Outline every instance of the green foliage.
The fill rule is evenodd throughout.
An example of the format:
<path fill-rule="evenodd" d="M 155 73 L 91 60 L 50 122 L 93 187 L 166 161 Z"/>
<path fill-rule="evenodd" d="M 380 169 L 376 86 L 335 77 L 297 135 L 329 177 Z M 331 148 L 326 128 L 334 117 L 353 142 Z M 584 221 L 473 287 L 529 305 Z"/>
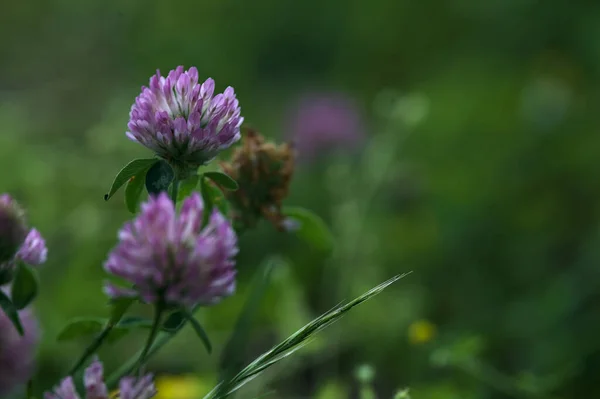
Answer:
<path fill-rule="evenodd" d="M 16 309 L 20 310 L 26 307 L 35 299 L 38 294 L 38 289 L 39 283 L 35 272 L 28 266 L 19 262 L 16 267 L 16 270 L 11 289 L 11 299 Z"/>
<path fill-rule="evenodd" d="M 192 314 L 188 311 L 184 311 L 185 318 L 190 324 L 198 337 L 199 337 L 206 349 L 209 354 L 212 352 L 212 345 L 208 336 L 208 335 L 204 329 Z"/>
<path fill-rule="evenodd" d="M 212 214 L 214 203 L 213 197 L 214 191 L 211 189 L 207 179 L 203 176 L 200 181 L 201 188 L 201 192 L 204 205 L 202 221 L 202 226 L 206 226 L 208 223 Z"/>
<path fill-rule="evenodd" d="M 364 302 L 383 291 L 383 290 L 403 277 L 405 275 L 399 275 L 375 287 L 367 292 L 344 305 L 339 306 L 317 318 L 265 353 L 252 362 L 233 377 L 220 383 L 213 391 L 206 395 L 204 399 L 216 399 L 225 398 L 271 366 L 289 356 L 307 344 L 314 337 L 312 336 L 337 321 L 347 312 L 356 306 Z"/>
<path fill-rule="evenodd" d="M 177 332 L 185 323 L 187 319 L 187 315 L 185 310 L 176 310 L 169 315 L 164 322 L 162 327 L 165 331 L 170 332 Z"/>
<path fill-rule="evenodd" d="M 174 178 L 174 172 L 170 165 L 164 160 L 160 160 L 154 164 L 148 170 L 146 174 L 145 186 L 149 194 L 157 194 L 161 192 L 166 192 L 171 184 Z"/>
<path fill-rule="evenodd" d="M 24 335 L 24 330 L 20 320 L 16 306 L 12 302 L 8 296 L 0 289 L 0 306 L 6 315 L 10 320 L 15 328 L 21 336 Z"/>
<path fill-rule="evenodd" d="M 114 179 L 109 192 L 105 195 L 104 199 L 107 201 L 117 192 L 119 188 L 133 177 L 153 168 L 151 167 L 160 161 L 154 157 L 150 159 L 136 159 L 130 162 L 118 172 Z"/>
<path fill-rule="evenodd" d="M 109 322 L 112 326 L 119 322 L 130 308 L 137 300 L 137 298 L 122 297 L 120 298 L 112 299 L 109 304 L 110 308 L 110 315 Z"/>
<path fill-rule="evenodd" d="M 125 191 L 125 203 L 128 210 L 132 213 L 136 213 L 139 205 L 141 195 L 145 186 L 146 174 L 147 171 L 143 171 L 132 177 L 128 182 Z"/>
<path fill-rule="evenodd" d="M 306 351 L 291 372 L 286 361 L 285 382 L 277 386 L 280 397 L 312 396 L 316 387 L 303 379 L 306 368 L 321 366 L 344 381 L 353 371 L 337 357 L 368 361 L 376 366 L 382 387 L 409 385 L 413 399 L 469 399 L 498 396 L 497 388 L 455 367 L 446 367 L 441 376 L 427 359 L 451 338 L 464 339 L 473 333 L 485 338 L 486 350 L 476 357 L 515 379 L 525 370 L 543 379 L 567 368 L 574 371 L 554 379 L 542 397 L 599 397 L 600 389 L 593 373 L 600 331 L 597 306 L 600 229 L 600 169 L 597 165 L 600 148 L 596 112 L 599 108 L 600 55 L 597 42 L 600 7 L 592 2 L 450 1 L 297 2 L 293 4 L 264 0 L 247 5 L 237 2 L 186 2 L 180 7 L 168 7 L 159 1 L 114 3 L 33 0 L 2 9 L 8 24 L 0 24 L 4 86 L 0 93 L 0 154 L 0 185 L 24 202 L 31 224 L 41 231 L 49 244 L 49 261 L 38 271 L 44 284 L 34 305 L 43 330 L 35 388 L 38 399 L 58 378 L 57 364 L 69 364 L 81 348 L 77 345 L 61 345 L 53 339 L 64 321 L 76 315 L 105 313 L 105 301 L 99 291 L 105 275 L 101 267 L 122 223 L 132 217 L 119 201 L 104 203 L 98 200 L 118 169 L 118 160 L 149 157 L 149 150 L 125 137 L 129 106 L 157 67 L 164 73 L 179 64 L 198 66 L 201 79 L 214 76 L 218 90 L 234 85 L 246 120 L 276 140 L 293 133 L 285 118 L 305 91 L 333 88 L 352 96 L 362 107 L 367 138 L 350 154 L 298 162 L 289 199 L 284 203 L 309 209 L 324 218 L 334 231 L 336 250 L 332 257 L 306 250 L 305 242 L 261 228 L 241 237 L 237 279 L 241 290 L 265 254 L 275 251 L 294 261 L 289 275 L 300 294 L 297 307 L 310 315 L 321 314 L 324 305 L 351 298 L 375 281 L 406 267 L 415 270 L 415 281 L 386 295 L 386 304 L 357 310 L 345 323 L 353 326 L 337 336 L 334 328 L 323 334 L 331 358 Z M 210 380 L 212 363 L 189 351 L 185 337 L 172 341 L 152 364 L 160 371 L 193 373 Z M 271 311 L 297 297 L 283 289 L 265 299 L 256 342 L 287 337 L 291 316 Z M 214 340 L 216 354 L 222 334 L 228 334 L 246 298 L 235 295 L 217 307 L 204 309 L 206 331 L 219 331 Z M 408 324 L 425 317 L 437 325 L 439 336 L 425 346 L 411 345 L 406 336 Z M 101 353 L 110 368 L 126 363 L 130 348 Z M 399 148 L 395 141 L 409 124 L 412 132 Z M 389 318 L 389 309 L 402 309 Z"/>
<path fill-rule="evenodd" d="M 239 186 L 235 180 L 228 175 L 222 172 L 204 172 L 202 175 L 211 180 L 225 189 L 230 190 L 237 190 Z"/>
<path fill-rule="evenodd" d="M 251 292 L 247 298 L 243 308 L 238 317 L 233 331 L 222 352 L 220 364 L 220 380 L 225 381 L 231 378 L 242 368 L 244 360 L 243 355 L 250 339 L 250 332 L 253 323 L 257 317 L 259 308 L 263 300 L 270 283 L 273 269 L 281 262 L 276 258 L 270 258 L 263 262 L 256 272 L 251 287 Z"/>
<path fill-rule="evenodd" d="M 210 193 L 214 207 L 215 205 L 223 215 L 229 215 L 230 206 L 228 201 L 226 198 L 224 193 L 215 185 L 207 184 L 203 187 Z"/>
<path fill-rule="evenodd" d="M 293 224 L 292 232 L 293 232 L 308 243 L 317 249 L 325 253 L 328 253 L 332 251 L 334 246 L 334 239 L 328 227 L 322 219 L 310 210 L 299 207 L 294 207 L 288 206 L 283 208 L 283 214 L 289 218 Z"/>
<path fill-rule="evenodd" d="M 182 201 L 197 189 L 200 180 L 200 176 L 194 175 L 189 177 L 182 182 L 181 182 L 179 186 L 177 199 L 180 203 Z"/>
<path fill-rule="evenodd" d="M 68 341 L 97 334 L 101 332 L 105 326 L 106 320 L 102 318 L 82 318 L 84 317 L 72 320 L 66 324 L 56 337 L 57 341 L 61 342 Z"/>

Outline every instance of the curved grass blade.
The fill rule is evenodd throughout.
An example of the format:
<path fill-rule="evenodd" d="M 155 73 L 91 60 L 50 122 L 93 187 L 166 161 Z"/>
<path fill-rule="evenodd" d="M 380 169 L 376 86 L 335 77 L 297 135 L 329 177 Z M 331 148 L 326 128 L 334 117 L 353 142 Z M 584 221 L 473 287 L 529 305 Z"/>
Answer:
<path fill-rule="evenodd" d="M 237 321 L 233 332 L 222 353 L 220 368 L 220 380 L 225 381 L 231 379 L 243 366 L 243 360 L 242 355 L 248 343 L 250 328 L 265 294 L 270 282 L 273 269 L 281 261 L 276 258 L 269 258 L 257 271 L 252 286 L 252 290 Z"/>
<path fill-rule="evenodd" d="M 308 343 L 313 336 L 315 334 L 329 326 L 338 320 L 350 310 L 356 306 L 368 300 L 381 292 L 386 288 L 408 274 L 398 275 L 373 288 L 364 294 L 342 306 L 338 306 L 307 324 L 282 342 L 260 356 L 247 366 L 231 379 L 222 382 L 204 397 L 204 399 L 218 399 L 225 398 L 238 389 L 256 377 L 262 372 L 274 364 L 290 355 Z"/>

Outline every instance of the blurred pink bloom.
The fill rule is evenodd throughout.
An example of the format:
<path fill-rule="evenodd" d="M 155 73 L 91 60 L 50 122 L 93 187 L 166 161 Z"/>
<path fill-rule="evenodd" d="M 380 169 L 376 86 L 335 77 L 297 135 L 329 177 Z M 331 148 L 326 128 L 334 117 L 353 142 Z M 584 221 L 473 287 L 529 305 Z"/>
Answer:
<path fill-rule="evenodd" d="M 286 135 L 292 139 L 300 159 L 311 160 L 325 153 L 338 152 L 348 152 L 356 149 L 365 140 L 365 128 L 359 107 L 353 99 L 340 93 L 314 93 L 304 96 L 297 102 L 290 115 L 286 131 Z"/>
<path fill-rule="evenodd" d="M 0 310 L 0 396 L 10 393 L 17 387 L 27 382 L 33 374 L 35 349 L 39 339 L 39 331 L 37 322 L 33 314 L 28 308 L 19 312 L 19 316 L 25 332 L 24 336 L 20 336 L 10 320 L 3 311 Z"/>

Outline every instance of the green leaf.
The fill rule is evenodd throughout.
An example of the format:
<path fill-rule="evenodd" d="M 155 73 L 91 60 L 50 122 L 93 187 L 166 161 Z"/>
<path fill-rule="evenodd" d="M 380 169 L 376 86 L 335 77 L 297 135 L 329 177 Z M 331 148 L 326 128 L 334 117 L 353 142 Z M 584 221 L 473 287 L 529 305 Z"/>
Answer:
<path fill-rule="evenodd" d="M 147 171 L 143 171 L 138 174 L 130 179 L 127 184 L 125 191 L 125 202 L 128 210 L 132 213 L 136 213 L 139 205 L 141 195 L 144 188 L 145 184 L 146 175 Z"/>
<path fill-rule="evenodd" d="M 110 302 L 111 309 L 110 313 L 109 324 L 114 325 L 118 323 L 137 299 L 137 298 L 124 297 L 120 298 L 114 299 Z"/>
<path fill-rule="evenodd" d="M 299 207 L 284 207 L 282 211 L 293 223 L 294 227 L 291 231 L 295 232 L 298 236 L 317 249 L 327 253 L 331 252 L 333 250 L 334 242 L 333 236 L 326 224 L 320 217 L 309 210 Z"/>
<path fill-rule="evenodd" d="M 229 214 L 229 203 L 224 194 L 216 185 L 208 183 L 206 186 L 210 192 L 212 198 L 213 206 L 216 206 L 221 213 L 226 216 Z"/>
<path fill-rule="evenodd" d="M 130 316 L 132 317 L 127 317 L 122 319 L 117 326 L 121 328 L 130 328 L 128 329 L 137 328 L 151 328 L 153 323 L 152 320 L 140 317 L 134 316 Z"/>
<path fill-rule="evenodd" d="M 69 322 L 60 332 L 57 337 L 57 341 L 70 341 L 79 338 L 100 333 L 104 328 L 107 322 L 107 320 L 103 318 L 77 318 Z"/>
<path fill-rule="evenodd" d="M 386 288 L 406 275 L 406 274 L 396 276 L 375 287 L 357 298 L 342 306 L 338 306 L 332 310 L 315 319 L 297 331 L 282 342 L 260 356 L 243 369 L 235 376 L 222 382 L 204 397 L 204 399 L 220 399 L 228 396 L 271 366 L 290 355 L 294 353 L 308 343 L 314 335 L 337 321 L 351 309 L 373 297 L 381 292 Z"/>
<path fill-rule="evenodd" d="M 200 324 L 191 313 L 186 311 L 184 314 L 186 318 L 190 323 L 196 333 L 203 343 L 209 355 L 212 351 L 212 346 L 207 333 Z"/>
<path fill-rule="evenodd" d="M 228 175 L 222 172 L 212 171 L 214 172 L 205 172 L 204 175 L 211 180 L 222 187 L 229 190 L 237 190 L 239 186 L 237 182 L 232 178 Z"/>
<path fill-rule="evenodd" d="M 193 175 L 188 178 L 182 182 L 180 184 L 177 198 L 178 202 L 182 201 L 186 198 L 191 195 L 191 193 L 195 191 L 198 185 L 200 178 L 198 175 Z"/>
<path fill-rule="evenodd" d="M 214 205 L 213 196 L 213 192 L 209 186 L 210 185 L 204 176 L 203 176 L 200 182 L 201 184 L 201 192 L 204 205 L 202 224 L 203 227 L 207 225 L 209 221 L 212 214 Z"/>
<path fill-rule="evenodd" d="M 219 380 L 227 380 L 234 376 L 236 372 L 240 370 L 243 365 L 245 349 L 248 344 L 249 338 L 248 332 L 251 328 L 253 320 L 254 320 L 270 283 L 273 269 L 282 261 L 275 257 L 271 257 L 264 262 L 257 270 L 253 279 L 252 289 L 238 318 L 232 334 L 225 347 L 222 352 L 220 368 L 221 377 Z"/>
<path fill-rule="evenodd" d="M 169 164 L 165 160 L 160 160 L 153 165 L 148 170 L 146 174 L 146 180 L 145 182 L 146 188 L 149 194 L 157 194 L 164 191 L 166 192 L 174 178 L 174 172 Z"/>
<path fill-rule="evenodd" d="M 144 318 L 136 317 L 126 317 L 121 320 L 117 325 L 113 327 L 110 333 L 106 339 L 107 343 L 112 344 L 118 341 L 123 338 L 127 335 L 132 331 L 136 329 L 150 329 L 152 326 L 152 321 Z"/>
<path fill-rule="evenodd" d="M 116 176 L 113 182 L 109 192 L 104 197 L 105 201 L 111 198 L 121 186 L 127 182 L 130 178 L 138 174 L 143 170 L 147 170 L 153 165 L 160 161 L 154 157 L 150 159 L 137 159 L 132 161 L 125 166 Z"/>
<path fill-rule="evenodd" d="M 105 340 L 106 343 L 111 345 L 117 342 L 126 336 L 130 333 L 132 329 L 128 328 L 124 328 L 116 326 L 113 326 L 110 331 L 106 337 Z"/>
<path fill-rule="evenodd" d="M 0 306 L 4 311 L 7 317 L 9 318 L 20 335 L 23 336 L 24 334 L 24 330 L 19 317 L 17 309 L 12 302 L 8 296 L 0 289 Z"/>
<path fill-rule="evenodd" d="M 180 329 L 187 319 L 186 312 L 181 310 L 179 310 L 170 314 L 167 318 L 163 324 L 162 329 L 168 332 L 176 332 Z"/>
<path fill-rule="evenodd" d="M 34 271 L 29 267 L 22 263 L 18 263 L 14 279 L 12 283 L 11 294 L 12 303 L 13 303 L 16 309 L 21 310 L 28 306 L 38 294 L 38 280 Z"/>

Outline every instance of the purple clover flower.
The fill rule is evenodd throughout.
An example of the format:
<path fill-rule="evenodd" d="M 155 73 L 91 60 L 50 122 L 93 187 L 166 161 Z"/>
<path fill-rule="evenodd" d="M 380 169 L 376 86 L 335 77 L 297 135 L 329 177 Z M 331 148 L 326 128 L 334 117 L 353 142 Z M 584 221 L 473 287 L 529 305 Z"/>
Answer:
<path fill-rule="evenodd" d="M 13 275 L 17 262 L 21 261 L 33 266 L 37 266 L 46 262 L 47 256 L 47 250 L 44 239 L 36 229 L 32 229 L 27 233 L 27 224 L 25 218 L 24 212 L 17 202 L 12 199 L 10 195 L 3 193 L 0 197 L 0 285 L 6 284 L 12 280 Z"/>
<path fill-rule="evenodd" d="M 156 395 L 157 392 L 154 385 L 152 375 L 148 374 L 140 378 L 130 377 L 125 377 L 120 380 L 119 387 L 119 399 L 149 399 Z M 104 382 L 103 371 L 103 367 L 96 357 L 85 371 L 84 376 L 84 384 L 86 392 L 86 399 L 108 399 L 111 397 Z M 53 391 L 44 393 L 44 399 L 80 399 L 73 382 L 73 378 L 69 376 L 61 381 L 59 385 L 55 387 Z"/>
<path fill-rule="evenodd" d="M 197 68 L 192 67 L 186 72 L 183 66 L 179 66 L 175 70 L 171 70 L 166 78 L 160 75 L 160 70 L 150 79 L 149 87 L 142 87 L 142 92 L 136 99 L 131 109 L 127 135 L 132 140 L 142 144 L 170 163 L 180 174 L 203 165 L 214 159 L 219 152 L 227 148 L 240 139 L 240 127 L 244 119 L 240 114 L 240 107 L 232 87 L 227 87 L 224 93 L 213 96 L 215 88 L 214 80 L 210 78 L 199 85 Z"/>
<path fill-rule="evenodd" d="M 17 258 L 30 265 L 35 266 L 45 263 L 47 258 L 47 250 L 44 239 L 37 229 L 32 228 L 28 234 L 23 244 L 17 254 Z"/>
<path fill-rule="evenodd" d="M 359 108 L 352 99 L 339 93 L 315 93 L 307 95 L 300 99 L 293 109 L 288 121 L 287 134 L 292 138 L 300 159 L 313 160 L 324 153 L 341 150 L 345 151 L 354 150 L 365 140 L 365 129 Z"/>
<path fill-rule="evenodd" d="M 228 220 L 215 209 L 212 214 L 207 225 L 202 229 L 203 202 L 199 194 L 195 193 L 183 201 L 180 214 L 177 214 L 172 201 L 164 192 L 141 205 L 141 212 L 135 220 L 124 225 L 119 234 L 119 243 L 110 254 L 104 266 L 106 271 L 133 284 L 133 289 L 126 289 L 107 284 L 104 291 L 111 297 L 134 296 L 139 295 L 144 302 L 151 303 L 162 301 L 169 305 L 187 306 L 215 304 L 222 298 L 231 295 L 235 289 L 235 266 L 234 257 L 238 252 L 236 235 Z"/>
<path fill-rule="evenodd" d="M 10 393 L 19 386 L 27 382 L 32 375 L 34 368 L 34 361 L 35 349 L 39 339 L 39 330 L 37 322 L 31 310 L 26 309 L 19 312 L 19 316 L 25 332 L 21 337 L 15 328 L 4 312 L 0 310 L 0 397 Z"/>

